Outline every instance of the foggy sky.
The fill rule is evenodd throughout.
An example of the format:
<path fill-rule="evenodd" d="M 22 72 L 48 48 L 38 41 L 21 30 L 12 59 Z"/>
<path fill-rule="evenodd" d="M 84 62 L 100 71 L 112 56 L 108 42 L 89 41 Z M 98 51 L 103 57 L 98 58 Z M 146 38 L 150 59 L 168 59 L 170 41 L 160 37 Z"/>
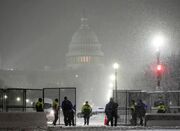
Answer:
<path fill-rule="evenodd" d="M 150 39 L 153 34 L 161 30 L 167 36 L 169 40 L 168 44 L 164 47 L 163 52 L 164 54 L 172 52 L 177 47 L 180 45 L 180 0 L 0 0 L 0 52 L 4 67 L 8 67 L 11 65 L 16 68 L 36 68 L 47 65 L 56 68 L 61 68 L 65 66 L 65 55 L 68 51 L 68 46 L 71 41 L 72 35 L 76 32 L 80 25 L 80 19 L 82 16 L 84 8 L 85 10 L 89 25 L 96 34 L 102 46 L 106 62 L 110 64 L 117 59 L 124 68 L 133 64 L 135 68 L 146 63 L 146 61 L 153 59 L 154 55 L 153 49 L 150 45 Z"/>

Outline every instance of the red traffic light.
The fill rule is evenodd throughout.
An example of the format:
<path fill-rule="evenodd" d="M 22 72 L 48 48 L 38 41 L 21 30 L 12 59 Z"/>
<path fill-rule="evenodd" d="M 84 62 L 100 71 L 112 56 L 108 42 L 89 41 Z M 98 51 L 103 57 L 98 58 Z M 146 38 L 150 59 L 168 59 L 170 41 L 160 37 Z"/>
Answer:
<path fill-rule="evenodd" d="M 156 66 L 156 74 L 159 79 L 160 79 L 162 75 L 164 72 L 164 66 L 160 64 Z"/>
<path fill-rule="evenodd" d="M 157 71 L 161 71 L 162 69 L 162 65 L 157 65 Z"/>

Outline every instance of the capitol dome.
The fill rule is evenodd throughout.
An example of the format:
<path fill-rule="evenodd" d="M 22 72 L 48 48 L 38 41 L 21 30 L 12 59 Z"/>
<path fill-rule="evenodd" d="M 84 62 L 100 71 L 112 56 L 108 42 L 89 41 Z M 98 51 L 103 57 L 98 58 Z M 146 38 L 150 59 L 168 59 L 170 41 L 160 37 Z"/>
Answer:
<path fill-rule="evenodd" d="M 94 32 L 92 31 L 88 25 L 87 20 L 87 18 L 81 18 L 81 25 L 79 29 L 75 32 L 72 38 L 71 42 L 69 46 L 69 50 L 67 54 L 66 53 L 67 66 L 73 67 L 74 66 L 85 65 L 83 64 L 90 65 L 101 65 L 103 64 L 102 59 L 104 55 L 104 54 L 101 49 L 101 44 L 100 44 L 98 39 Z"/>

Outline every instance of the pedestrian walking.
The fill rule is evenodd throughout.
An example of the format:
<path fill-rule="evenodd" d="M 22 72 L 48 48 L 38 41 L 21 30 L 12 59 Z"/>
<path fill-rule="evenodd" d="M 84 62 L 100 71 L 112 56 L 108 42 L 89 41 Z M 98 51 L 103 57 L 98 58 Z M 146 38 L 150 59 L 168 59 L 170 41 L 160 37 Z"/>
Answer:
<path fill-rule="evenodd" d="M 131 100 L 131 106 L 130 107 L 132 120 L 131 118 L 131 124 L 134 126 L 136 126 L 137 122 L 137 112 L 136 108 L 137 110 L 135 100 Z"/>
<path fill-rule="evenodd" d="M 36 111 L 39 112 L 43 112 L 44 111 L 44 107 L 42 98 L 39 98 L 38 101 L 35 106 L 36 107 Z"/>
<path fill-rule="evenodd" d="M 91 106 L 87 103 L 89 102 L 87 100 L 83 106 L 82 107 L 82 111 L 81 109 L 84 119 L 84 125 L 89 125 L 89 121 L 92 110 Z"/>
<path fill-rule="evenodd" d="M 145 116 L 146 110 L 146 106 L 142 101 L 141 99 L 140 99 L 137 104 L 136 108 L 137 112 L 137 116 L 140 120 L 140 125 L 143 126 L 143 120 Z"/>
<path fill-rule="evenodd" d="M 57 98 L 56 98 L 53 103 L 54 119 L 53 124 L 54 125 L 56 125 L 57 119 L 58 121 L 59 108 L 59 103 Z"/>
<path fill-rule="evenodd" d="M 73 125 L 71 126 L 75 126 L 74 119 L 75 114 L 76 110 L 76 106 L 75 104 L 70 112 L 70 126 Z"/>
<path fill-rule="evenodd" d="M 72 115 L 74 115 L 73 112 L 72 108 L 73 108 L 71 101 L 68 100 L 67 96 L 65 96 L 63 101 L 62 104 L 62 109 L 64 117 L 64 122 L 65 126 L 69 126 L 67 125 L 71 126 L 71 122 L 73 117 Z M 72 123 L 73 125 L 75 124 L 73 123 Z"/>
<path fill-rule="evenodd" d="M 114 103 L 113 97 L 112 99 L 111 97 L 109 103 L 107 103 L 105 109 L 105 113 L 107 117 L 108 121 L 107 120 L 107 124 L 108 126 L 110 121 L 111 125 L 112 126 L 117 126 L 117 121 L 118 115 L 117 111 L 118 109 L 118 105 L 115 101 Z"/>

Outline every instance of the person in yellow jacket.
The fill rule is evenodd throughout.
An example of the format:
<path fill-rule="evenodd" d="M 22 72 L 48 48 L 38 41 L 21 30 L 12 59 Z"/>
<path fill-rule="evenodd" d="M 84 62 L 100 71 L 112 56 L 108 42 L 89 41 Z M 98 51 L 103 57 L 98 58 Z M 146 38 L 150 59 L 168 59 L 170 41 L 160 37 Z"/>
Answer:
<path fill-rule="evenodd" d="M 54 119 L 53 124 L 54 125 L 56 125 L 56 123 L 58 119 L 59 107 L 59 103 L 57 98 L 56 98 L 53 103 Z"/>
<path fill-rule="evenodd" d="M 81 111 L 84 117 L 84 125 L 87 125 L 85 124 L 89 125 L 90 113 L 91 115 L 92 110 L 91 106 L 87 103 L 89 102 L 87 100 L 86 103 L 82 106 L 82 110 Z"/>
<path fill-rule="evenodd" d="M 165 104 L 161 104 L 158 106 L 158 110 L 157 113 L 166 113 L 167 109 Z"/>
<path fill-rule="evenodd" d="M 135 102 L 135 100 L 131 100 L 131 106 L 130 107 L 132 120 L 131 118 L 131 124 L 135 126 L 137 125 L 137 106 Z"/>
<path fill-rule="evenodd" d="M 44 111 L 44 107 L 42 98 L 39 98 L 38 101 L 35 106 L 36 106 L 36 111 L 39 112 L 43 112 Z"/>

